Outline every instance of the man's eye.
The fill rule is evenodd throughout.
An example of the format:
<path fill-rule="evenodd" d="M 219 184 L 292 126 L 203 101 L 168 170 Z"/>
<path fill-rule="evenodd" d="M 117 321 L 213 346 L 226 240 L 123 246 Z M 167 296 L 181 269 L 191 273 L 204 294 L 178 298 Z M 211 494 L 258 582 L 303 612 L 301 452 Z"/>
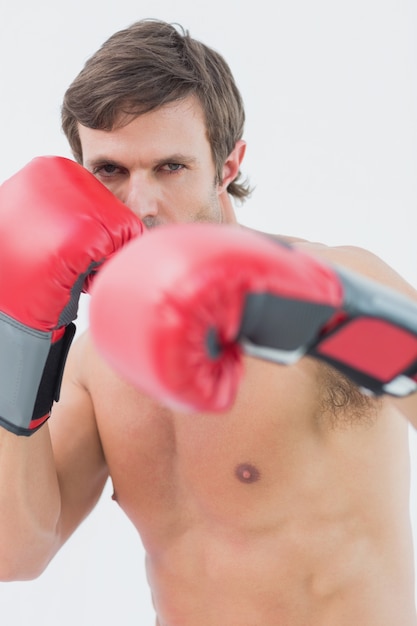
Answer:
<path fill-rule="evenodd" d="M 175 172 L 179 171 L 182 169 L 184 169 L 184 165 L 176 163 L 166 163 L 160 168 L 163 170 L 174 173 Z"/>
<path fill-rule="evenodd" d="M 112 176 L 119 172 L 119 168 L 116 165 L 109 163 L 98 166 L 98 167 L 95 168 L 93 173 L 96 175 L 100 175 L 104 177 L 108 176 Z"/>

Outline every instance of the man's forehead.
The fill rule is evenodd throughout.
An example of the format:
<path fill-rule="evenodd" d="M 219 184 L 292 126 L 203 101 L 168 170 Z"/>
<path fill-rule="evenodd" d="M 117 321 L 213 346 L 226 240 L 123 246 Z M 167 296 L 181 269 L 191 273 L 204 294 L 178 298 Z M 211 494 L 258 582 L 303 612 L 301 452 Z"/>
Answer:
<path fill-rule="evenodd" d="M 165 162 L 191 163 L 210 155 L 211 151 L 204 117 L 201 106 L 196 98 L 170 103 L 152 111 L 125 119 L 125 123 L 119 125 L 110 130 L 92 129 L 79 124 L 79 133 L 82 149 L 84 164 L 101 161 L 114 161 L 118 162 L 140 160 L 149 165 Z"/>

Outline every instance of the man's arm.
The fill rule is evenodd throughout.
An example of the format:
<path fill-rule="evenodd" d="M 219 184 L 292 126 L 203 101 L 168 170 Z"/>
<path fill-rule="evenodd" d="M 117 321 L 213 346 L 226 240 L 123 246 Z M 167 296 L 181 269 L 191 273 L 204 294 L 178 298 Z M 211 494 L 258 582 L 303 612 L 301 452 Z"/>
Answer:
<path fill-rule="evenodd" d="M 65 541 L 92 509 L 99 498 L 107 477 L 107 469 L 96 428 L 92 404 L 88 392 L 80 382 L 79 367 L 83 350 L 83 338 L 80 338 L 71 348 L 64 375 L 60 402 L 54 406 L 50 421 L 30 437 L 21 437 L 0 428 L 0 538 L 0 577 L 1 581 L 32 579 L 40 574 Z"/>
<path fill-rule="evenodd" d="M 67 362 L 68 349 L 72 339 L 80 292 L 85 291 L 99 267 L 132 238 L 142 233 L 143 227 L 136 216 L 80 165 L 59 157 L 41 157 L 34 160 L 0 186 L 0 518 L 0 578 L 4 580 L 32 578 L 42 571 L 56 551 L 96 502 L 105 481 L 106 472 L 95 424 L 91 399 L 78 373 L 83 342 L 78 342 Z M 54 412 L 51 441 L 48 420 L 55 401 Z M 61 380 L 66 360 L 65 379 Z"/>
<path fill-rule="evenodd" d="M 47 426 L 28 438 L 17 437 L 5 429 L 0 430 L 0 581 L 31 579 L 37 576 L 47 564 L 55 548 L 55 534 L 60 515 L 60 498 L 58 480 L 55 468 L 48 428 Z"/>
<path fill-rule="evenodd" d="M 171 406 L 190 410 L 223 411 L 233 404 L 242 372 L 242 353 L 284 365 L 290 365 L 306 355 L 325 361 L 340 371 L 368 393 L 402 396 L 417 390 L 417 296 L 395 273 L 372 256 L 351 248 L 327 255 L 330 263 L 272 239 L 239 228 L 205 224 L 188 224 L 154 231 L 139 242 L 134 242 L 109 262 L 94 284 L 90 309 L 91 333 L 99 351 L 126 380 Z M 167 263 L 158 264 L 162 250 Z M 133 266 L 135 270 L 133 277 L 128 274 Z"/>

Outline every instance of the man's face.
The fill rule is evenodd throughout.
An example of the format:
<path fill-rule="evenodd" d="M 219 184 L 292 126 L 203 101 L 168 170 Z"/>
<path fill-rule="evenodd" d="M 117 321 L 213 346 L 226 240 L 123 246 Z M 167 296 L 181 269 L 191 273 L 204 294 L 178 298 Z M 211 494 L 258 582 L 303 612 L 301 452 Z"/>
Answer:
<path fill-rule="evenodd" d="M 219 223 L 228 220 L 224 215 L 219 198 L 225 187 L 215 181 L 215 168 L 207 135 L 202 108 L 196 98 L 190 97 L 182 101 L 169 104 L 159 109 L 136 117 L 126 125 L 108 131 L 89 129 L 79 124 L 79 131 L 83 154 L 84 166 L 98 178 L 108 189 L 141 218 L 148 228 L 167 223 L 206 221 Z"/>

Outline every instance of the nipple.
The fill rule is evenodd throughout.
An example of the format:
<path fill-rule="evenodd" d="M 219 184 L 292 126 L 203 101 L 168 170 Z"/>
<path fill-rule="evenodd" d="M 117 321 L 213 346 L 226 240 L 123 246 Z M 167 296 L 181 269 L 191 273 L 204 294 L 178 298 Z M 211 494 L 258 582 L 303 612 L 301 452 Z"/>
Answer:
<path fill-rule="evenodd" d="M 235 470 L 235 474 L 239 481 L 249 484 L 258 481 L 260 478 L 260 473 L 258 469 L 254 466 L 248 463 L 244 463 L 238 465 Z"/>

